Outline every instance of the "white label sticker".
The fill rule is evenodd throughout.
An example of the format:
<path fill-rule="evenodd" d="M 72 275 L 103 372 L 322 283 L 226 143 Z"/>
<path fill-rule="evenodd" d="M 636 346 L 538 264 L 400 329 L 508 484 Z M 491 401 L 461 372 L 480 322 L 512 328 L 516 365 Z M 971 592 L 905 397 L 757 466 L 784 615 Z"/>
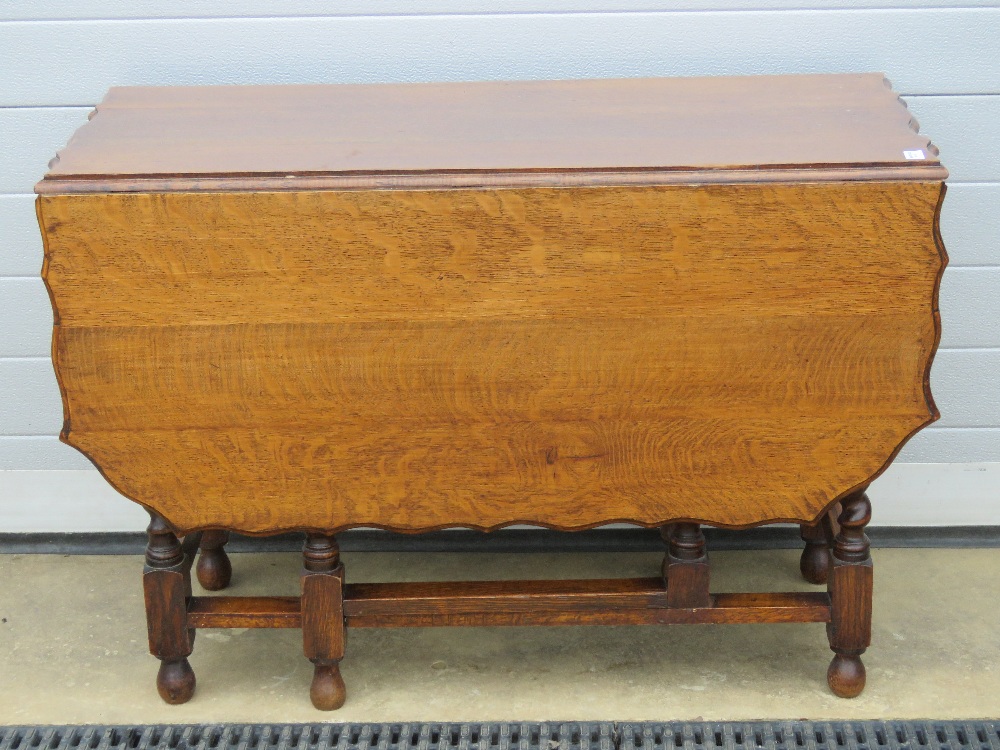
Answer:
<path fill-rule="evenodd" d="M 906 160 L 922 160 L 926 158 L 923 150 L 904 150 L 903 154 Z"/>

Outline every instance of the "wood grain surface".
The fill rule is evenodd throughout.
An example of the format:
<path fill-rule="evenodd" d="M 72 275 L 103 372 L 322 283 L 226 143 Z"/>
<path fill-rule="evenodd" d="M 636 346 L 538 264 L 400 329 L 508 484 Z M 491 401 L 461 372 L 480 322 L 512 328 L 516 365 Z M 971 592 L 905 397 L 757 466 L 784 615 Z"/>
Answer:
<path fill-rule="evenodd" d="M 660 579 L 614 579 L 610 580 L 509 581 L 477 582 L 349 584 L 345 587 L 344 614 L 348 627 L 436 627 L 440 626 L 609 625 L 792 622 L 830 622 L 831 616 L 830 596 L 824 592 L 768 593 L 717 593 L 709 605 L 691 609 L 671 609 L 666 606 L 666 592 Z M 185 622 L 193 628 L 295 628 L 301 626 L 301 603 L 299 597 L 190 597 Z"/>
<path fill-rule="evenodd" d="M 891 167 L 899 179 L 945 179 L 934 145 L 917 132 L 917 123 L 880 73 L 850 74 L 352 85 L 138 87 L 112 88 L 86 125 L 75 134 L 36 189 L 40 192 L 82 189 L 99 192 L 136 189 L 136 179 L 148 190 L 304 189 L 325 186 L 365 186 L 388 177 L 411 187 L 449 186 L 457 177 L 515 185 L 547 178 L 537 172 L 585 173 L 584 180 L 600 179 L 602 173 L 650 175 L 659 182 L 722 170 L 736 180 L 740 171 L 813 169 L 816 178 L 839 179 L 837 172 Z"/>
<path fill-rule="evenodd" d="M 67 412 L 62 438 L 86 453 L 119 491 L 163 515 L 179 532 L 212 527 L 264 534 L 292 528 L 330 532 L 358 525 L 414 531 L 451 526 L 493 528 L 522 521 L 571 530 L 624 519 L 649 526 L 684 519 L 725 526 L 816 519 L 831 502 L 881 472 L 908 436 L 937 417 L 926 381 L 938 336 L 937 287 L 945 258 L 935 232 L 940 182 L 838 183 L 419 191 L 128 194 L 41 196 L 38 210 L 46 241 L 45 275 L 56 311 L 54 358 Z"/>
<path fill-rule="evenodd" d="M 462 600 L 459 586 L 443 588 L 436 606 L 426 606 L 422 600 L 411 600 L 408 591 L 401 591 L 392 614 L 370 614 L 367 593 L 349 592 L 357 598 L 344 601 L 348 627 L 535 626 L 583 625 L 725 624 L 830 622 L 830 596 L 819 592 L 791 593 L 717 593 L 710 605 L 695 608 L 677 609 L 660 606 L 631 606 L 618 591 L 633 582 L 628 579 L 601 581 L 607 593 L 594 592 L 587 606 L 569 602 L 564 604 L 558 594 L 535 593 L 531 581 L 510 581 L 511 587 L 524 592 L 524 598 L 533 598 L 538 606 L 506 609 L 501 606 L 489 606 L 478 609 L 468 608 Z M 498 590 L 494 594 L 501 605 L 509 600 Z M 407 584 L 419 597 L 421 584 Z M 653 600 L 655 592 L 649 591 L 644 595 Z M 662 589 L 658 597 L 661 602 L 665 599 Z"/>
<path fill-rule="evenodd" d="M 186 623 L 188 627 L 201 628 L 300 628 L 302 623 L 301 600 L 298 596 L 281 597 L 277 596 L 267 596 L 251 597 L 225 595 L 227 596 L 193 596 L 188 599 Z"/>

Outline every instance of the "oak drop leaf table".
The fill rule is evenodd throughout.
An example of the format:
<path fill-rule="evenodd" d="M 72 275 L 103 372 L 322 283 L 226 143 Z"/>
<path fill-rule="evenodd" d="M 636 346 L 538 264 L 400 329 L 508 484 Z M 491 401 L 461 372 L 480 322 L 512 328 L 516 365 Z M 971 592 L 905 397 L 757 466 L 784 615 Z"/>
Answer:
<path fill-rule="evenodd" d="M 157 685 L 164 700 L 183 703 L 195 690 L 189 657 L 196 627 L 301 627 L 306 655 L 315 665 L 311 696 L 317 708 L 336 709 L 347 696 L 339 670 L 346 628 L 395 626 L 825 622 L 834 656 L 827 678 L 837 696 L 857 696 L 866 682 L 861 657 L 870 641 L 872 568 L 865 528 L 871 513 L 865 490 L 914 433 L 937 418 L 927 379 L 939 336 L 937 292 L 946 257 L 937 227 L 946 170 L 883 75 L 862 74 L 450 84 L 113 88 L 35 187 L 45 247 L 44 274 L 55 310 L 53 358 L 64 401 L 63 440 L 86 454 L 115 488 L 151 512 L 144 582 L 151 652 L 162 660 Z M 667 546 L 661 576 L 643 579 L 347 585 L 334 534 L 354 526 L 417 532 L 456 526 L 487 531 L 524 522 L 572 532 L 616 521 L 661 528 Z M 712 593 L 702 525 L 742 528 L 778 521 L 802 525 L 804 576 L 827 591 L 759 594 Z M 229 531 L 263 535 L 306 531 L 300 597 L 192 596 L 190 569 L 199 544 L 198 576 L 207 589 L 225 588 L 232 571 L 223 548 Z"/>

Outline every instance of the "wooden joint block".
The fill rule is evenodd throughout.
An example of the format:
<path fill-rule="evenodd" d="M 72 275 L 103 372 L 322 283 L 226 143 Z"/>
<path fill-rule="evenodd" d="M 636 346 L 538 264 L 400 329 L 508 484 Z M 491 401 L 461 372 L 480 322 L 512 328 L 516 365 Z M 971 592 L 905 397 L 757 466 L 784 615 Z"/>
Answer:
<path fill-rule="evenodd" d="M 193 649 L 193 634 L 187 623 L 187 604 L 190 582 L 182 563 L 174 568 L 160 569 L 145 568 L 143 576 L 143 583 L 150 653 L 161 659 L 177 659 L 190 655 Z"/>
<path fill-rule="evenodd" d="M 668 608 L 682 608 L 687 609 L 712 607 L 712 598 L 709 592 L 710 571 L 707 556 L 694 560 L 679 560 L 668 554 L 665 565 L 667 584 L 666 600 Z"/>
<path fill-rule="evenodd" d="M 343 595 L 344 568 L 341 564 L 333 570 L 325 573 L 304 573 L 301 580 L 301 623 L 305 656 L 310 659 L 340 659 L 344 656 L 345 638 Z"/>
<path fill-rule="evenodd" d="M 699 525 L 695 523 L 676 523 L 662 529 L 661 533 L 668 547 L 663 564 L 663 576 L 667 591 L 667 607 L 688 609 L 712 607 L 712 598 L 709 592 L 710 572 L 704 536 Z"/>
<path fill-rule="evenodd" d="M 862 653 L 870 645 L 873 583 L 873 565 L 871 559 L 860 563 L 848 563 L 833 557 L 830 570 L 829 591 L 831 602 L 831 621 L 828 626 L 828 635 L 831 647 L 839 653 Z"/>

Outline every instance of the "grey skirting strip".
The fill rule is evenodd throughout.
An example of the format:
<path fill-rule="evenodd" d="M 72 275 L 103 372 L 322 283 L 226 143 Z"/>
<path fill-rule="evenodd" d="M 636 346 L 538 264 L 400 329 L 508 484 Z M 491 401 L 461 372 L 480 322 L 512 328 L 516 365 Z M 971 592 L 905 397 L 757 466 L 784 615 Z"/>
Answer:
<path fill-rule="evenodd" d="M 342 551 L 507 552 L 590 552 L 663 551 L 664 545 L 656 530 L 636 528 L 609 528 L 570 533 L 539 529 L 505 529 L 487 534 L 465 530 L 451 530 L 409 535 L 376 530 L 350 530 L 337 536 Z M 141 554 L 145 545 L 145 535 L 140 532 L 115 533 L 0 533 L 0 554 Z M 1000 526 L 910 527 L 876 527 L 866 529 L 875 548 L 909 547 L 924 548 L 1000 548 Z M 802 546 L 797 526 L 775 525 L 737 531 L 705 528 L 708 546 L 711 551 L 798 548 Z M 304 535 L 291 533 L 267 537 L 248 537 L 234 535 L 226 549 L 231 552 L 300 551 Z"/>
<path fill-rule="evenodd" d="M 895 721 L 811 722 L 805 721 L 664 723 L 598 722 L 353 724 L 80 726 L 0 727 L 0 750 L 619 750 L 879 750 L 1000 750 L 1000 729 L 996 720 L 978 721 Z"/>

